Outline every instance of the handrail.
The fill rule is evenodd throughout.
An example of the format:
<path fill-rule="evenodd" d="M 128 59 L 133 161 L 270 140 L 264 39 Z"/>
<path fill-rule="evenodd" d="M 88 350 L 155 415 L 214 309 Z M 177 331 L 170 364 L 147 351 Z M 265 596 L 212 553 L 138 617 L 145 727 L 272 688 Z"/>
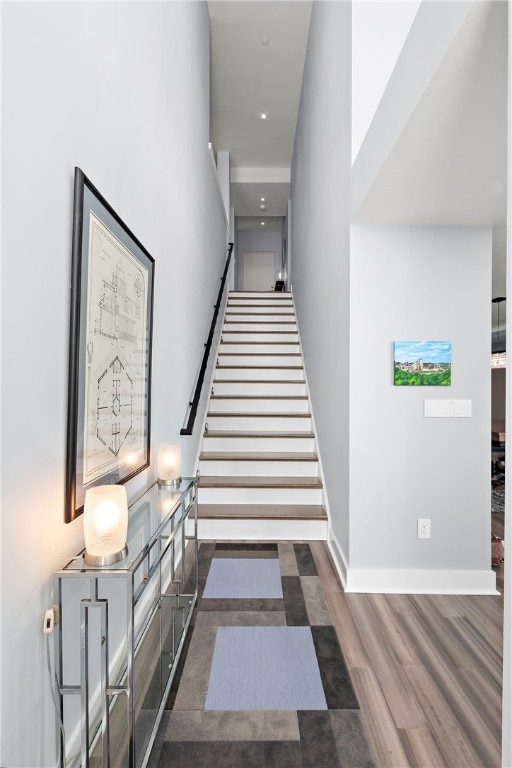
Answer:
<path fill-rule="evenodd" d="M 189 402 L 187 410 L 186 425 L 180 429 L 180 435 L 192 435 L 193 430 L 198 407 L 209 355 L 215 329 L 218 314 L 222 298 L 233 249 L 233 243 L 229 243 L 228 253 L 219 291 L 216 304 L 214 306 L 214 311 L 211 325 L 203 356 L 201 365 L 196 382 L 193 397 Z"/>

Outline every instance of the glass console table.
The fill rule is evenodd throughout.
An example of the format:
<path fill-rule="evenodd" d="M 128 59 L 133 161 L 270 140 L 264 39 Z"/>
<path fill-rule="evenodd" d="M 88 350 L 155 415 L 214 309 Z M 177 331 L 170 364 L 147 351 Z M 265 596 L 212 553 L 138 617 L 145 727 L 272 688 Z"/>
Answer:
<path fill-rule="evenodd" d="M 197 598 L 197 513 L 196 478 L 184 478 L 178 488 L 159 487 L 156 482 L 129 504 L 128 557 L 110 566 L 98 568 L 84 565 L 83 552 L 70 560 L 54 576 L 60 619 L 56 631 L 56 662 L 62 719 L 60 768 L 144 768 L 148 759 Z"/>

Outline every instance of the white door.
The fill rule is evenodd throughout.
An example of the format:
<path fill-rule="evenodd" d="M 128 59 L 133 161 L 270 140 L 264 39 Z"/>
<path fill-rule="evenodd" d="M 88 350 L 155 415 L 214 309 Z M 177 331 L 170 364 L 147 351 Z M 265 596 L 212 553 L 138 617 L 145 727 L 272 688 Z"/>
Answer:
<path fill-rule="evenodd" d="M 275 251 L 269 252 L 245 252 L 243 255 L 243 291 L 269 291 L 274 289 L 275 279 Z"/>

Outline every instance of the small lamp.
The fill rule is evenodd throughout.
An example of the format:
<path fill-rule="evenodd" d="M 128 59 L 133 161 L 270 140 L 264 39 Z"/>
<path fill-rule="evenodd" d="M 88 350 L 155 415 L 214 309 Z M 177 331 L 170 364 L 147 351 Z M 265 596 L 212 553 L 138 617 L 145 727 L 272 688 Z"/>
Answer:
<path fill-rule="evenodd" d="M 102 566 L 109 565 L 118 561 L 127 556 L 128 552 L 126 541 L 128 522 L 128 510 L 126 490 L 124 486 L 116 485 L 104 485 L 91 488 L 86 492 L 84 508 L 84 526 L 85 548 L 84 562 L 89 565 Z"/>
<path fill-rule="evenodd" d="M 175 488 L 179 486 L 181 482 L 181 466 L 182 462 L 181 449 L 181 445 L 165 444 L 161 444 L 158 448 L 158 486 L 170 486 Z"/>

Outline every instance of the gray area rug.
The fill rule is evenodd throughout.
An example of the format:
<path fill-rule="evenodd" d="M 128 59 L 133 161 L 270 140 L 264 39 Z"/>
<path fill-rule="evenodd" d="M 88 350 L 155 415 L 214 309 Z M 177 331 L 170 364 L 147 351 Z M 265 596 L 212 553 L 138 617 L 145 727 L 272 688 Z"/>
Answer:
<path fill-rule="evenodd" d="M 327 710 L 327 705 L 323 689 L 310 627 L 227 627 L 218 627 L 205 706 L 205 710 L 233 711 L 252 710 Z"/>
<path fill-rule="evenodd" d="M 203 597 L 208 599 L 225 598 L 261 598 L 265 599 L 282 598 L 281 574 L 278 559 L 237 559 L 233 558 L 227 559 L 216 558 L 212 561 L 205 587 Z"/>

